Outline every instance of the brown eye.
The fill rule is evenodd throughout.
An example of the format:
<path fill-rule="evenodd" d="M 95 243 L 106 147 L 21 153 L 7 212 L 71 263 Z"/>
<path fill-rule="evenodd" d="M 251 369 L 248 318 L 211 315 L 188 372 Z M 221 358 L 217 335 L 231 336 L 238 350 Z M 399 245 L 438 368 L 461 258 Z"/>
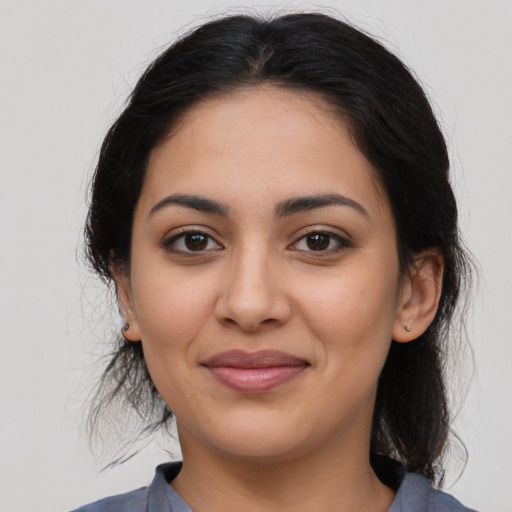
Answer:
<path fill-rule="evenodd" d="M 331 236 L 325 234 L 319 233 L 315 233 L 306 237 L 306 243 L 309 249 L 316 251 L 322 251 L 328 249 L 331 242 Z"/>
<path fill-rule="evenodd" d="M 187 249 L 191 251 L 200 251 L 206 249 L 208 242 L 208 238 L 205 234 L 199 233 L 195 233 L 193 234 L 189 234 L 184 237 L 184 243 Z"/>
<path fill-rule="evenodd" d="M 198 231 L 187 231 L 176 234 L 163 242 L 164 249 L 170 252 L 176 253 L 185 254 L 215 251 L 222 249 L 222 246 L 217 243 L 211 236 L 206 233 Z"/>
<path fill-rule="evenodd" d="M 348 248 L 353 247 L 353 244 L 348 240 L 335 233 L 324 231 L 313 231 L 298 239 L 295 243 L 290 246 L 290 249 L 305 252 L 315 252 L 326 255 L 341 251 Z"/>

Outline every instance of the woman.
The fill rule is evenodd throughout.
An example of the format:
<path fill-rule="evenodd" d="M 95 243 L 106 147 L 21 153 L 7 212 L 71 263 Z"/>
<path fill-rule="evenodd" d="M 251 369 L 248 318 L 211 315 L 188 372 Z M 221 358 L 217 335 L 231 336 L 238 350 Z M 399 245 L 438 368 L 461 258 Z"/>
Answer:
<path fill-rule="evenodd" d="M 126 108 L 105 138 L 95 176 L 86 231 L 89 259 L 100 276 L 115 286 L 124 322 L 119 345 L 105 373 L 92 419 L 110 401 L 119 399 L 138 410 L 148 432 L 176 421 L 184 462 L 159 466 L 152 486 L 85 506 L 82 511 L 131 510 L 171 511 L 269 510 L 468 511 L 452 497 L 430 487 L 442 482 L 442 459 L 450 430 L 443 369 L 448 330 L 467 271 L 466 258 L 458 239 L 457 209 L 448 178 L 449 165 L 445 143 L 425 95 L 404 65 L 374 40 L 345 23 L 320 14 L 296 14 L 265 20 L 242 16 L 224 18 L 202 26 L 166 50 L 143 74 Z"/>

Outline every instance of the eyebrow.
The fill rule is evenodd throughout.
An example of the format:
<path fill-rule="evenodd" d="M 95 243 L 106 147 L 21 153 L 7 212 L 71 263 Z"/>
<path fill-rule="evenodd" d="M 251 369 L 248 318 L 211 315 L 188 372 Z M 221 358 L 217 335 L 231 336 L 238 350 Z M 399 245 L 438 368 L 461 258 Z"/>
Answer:
<path fill-rule="evenodd" d="M 280 218 L 287 217 L 297 213 L 327 206 L 338 205 L 351 207 L 367 217 L 368 213 L 361 204 L 354 200 L 346 197 L 340 194 L 321 194 L 319 195 L 303 196 L 291 198 L 278 203 L 275 208 L 275 217 Z M 229 213 L 229 207 L 222 203 L 200 196 L 181 194 L 174 194 L 164 198 L 152 207 L 149 213 L 149 217 L 166 207 L 172 205 L 176 205 L 211 214 L 227 217 Z"/>
<path fill-rule="evenodd" d="M 347 206 L 353 208 L 363 215 L 368 216 L 368 212 L 366 210 L 361 204 L 354 200 L 346 197 L 340 194 L 323 194 L 319 195 L 303 196 L 289 199 L 278 203 L 275 208 L 275 214 L 277 218 L 281 218 L 293 215 L 293 214 L 322 207 L 334 205 Z"/>
<path fill-rule="evenodd" d="M 229 209 L 226 205 L 204 197 L 192 195 L 180 194 L 173 194 L 161 200 L 152 207 L 149 213 L 149 217 L 166 207 L 172 205 L 176 205 L 196 210 L 207 213 L 218 215 L 224 217 L 228 216 Z"/>

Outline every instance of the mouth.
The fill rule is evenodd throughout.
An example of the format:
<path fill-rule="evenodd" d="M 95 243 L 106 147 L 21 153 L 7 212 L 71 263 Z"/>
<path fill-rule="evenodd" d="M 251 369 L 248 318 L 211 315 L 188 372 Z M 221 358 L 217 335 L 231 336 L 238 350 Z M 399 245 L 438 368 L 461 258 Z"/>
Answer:
<path fill-rule="evenodd" d="M 219 353 L 208 360 L 202 365 L 208 369 L 215 380 L 227 387 L 237 391 L 249 394 L 263 393 L 279 387 L 300 375 L 309 365 L 306 361 L 286 353 L 278 351 L 268 350 L 251 353 L 238 350 Z"/>

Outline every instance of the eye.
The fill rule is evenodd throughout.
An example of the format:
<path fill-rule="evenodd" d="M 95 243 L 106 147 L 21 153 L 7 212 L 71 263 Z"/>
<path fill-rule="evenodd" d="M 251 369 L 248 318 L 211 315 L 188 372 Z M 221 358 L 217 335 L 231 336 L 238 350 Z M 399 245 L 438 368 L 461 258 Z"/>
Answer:
<path fill-rule="evenodd" d="M 298 250 L 306 252 L 336 252 L 353 245 L 350 242 L 340 236 L 330 232 L 322 231 L 314 231 L 316 232 L 311 232 L 297 240 L 291 248 L 294 250 Z"/>
<path fill-rule="evenodd" d="M 194 252 L 198 253 L 222 249 L 222 246 L 217 243 L 211 236 L 206 233 L 199 231 L 186 231 L 172 236 L 163 242 L 164 248 L 173 252 L 180 253 L 190 253 Z"/>

